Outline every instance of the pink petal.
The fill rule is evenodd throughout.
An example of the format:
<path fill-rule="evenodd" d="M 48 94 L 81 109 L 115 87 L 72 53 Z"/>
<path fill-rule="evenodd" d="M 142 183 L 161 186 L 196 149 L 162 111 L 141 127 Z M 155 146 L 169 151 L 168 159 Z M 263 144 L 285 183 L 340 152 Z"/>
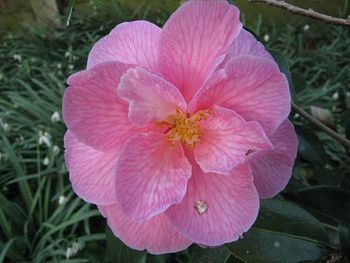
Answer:
<path fill-rule="evenodd" d="M 115 187 L 114 181 L 116 164 L 117 164 L 118 152 L 114 150 L 106 152 L 97 150 L 81 142 L 68 130 L 64 138 L 65 150 L 65 158 L 67 167 L 69 172 L 69 176 L 73 189 L 76 194 L 87 202 L 102 205 L 112 204 L 116 202 Z"/>
<path fill-rule="evenodd" d="M 203 171 L 207 173 L 211 172 L 225 174 L 230 174 L 234 167 L 243 162 L 247 159 L 247 155 L 251 152 L 258 152 L 265 149 L 270 149 L 272 146 L 265 134 L 263 130 L 257 122 L 247 122 L 237 114 L 231 110 L 215 106 L 213 114 L 209 119 L 202 123 L 202 134 L 201 141 L 194 149 L 195 158 Z"/>
<path fill-rule="evenodd" d="M 250 228 L 256 219 L 259 207 L 259 197 L 254 185 L 249 165 L 242 165 L 236 168 L 229 177 L 211 173 L 206 174 L 200 169 L 198 165 L 193 164 L 193 173 L 189 183 L 187 192 L 185 197 L 181 204 L 171 206 L 166 212 L 170 220 L 179 231 L 194 242 L 210 246 L 217 246 L 237 240 L 240 236 Z M 195 208 L 199 201 L 207 202 L 207 210 L 198 210 Z"/>
<path fill-rule="evenodd" d="M 89 55 L 87 66 L 88 69 L 98 64 L 109 61 L 117 61 L 125 63 L 139 65 L 156 72 L 158 68 L 158 54 L 157 56 L 159 40 L 161 29 L 152 23 L 145 21 L 135 21 L 133 22 L 125 22 L 115 27 L 110 34 L 99 40 L 93 47 Z"/>
<path fill-rule="evenodd" d="M 97 206 L 98 209 L 101 214 L 104 218 L 107 218 L 108 206 L 98 205 L 100 206 Z"/>
<path fill-rule="evenodd" d="M 225 1 L 220 0 L 218 1 L 189 1 L 182 5 L 169 19 L 163 28 L 160 38 L 160 45 L 159 62 L 161 71 L 164 77 L 178 87 L 185 97 L 186 101 L 189 101 L 193 95 L 202 85 L 211 73 L 222 61 L 229 47 L 233 40 L 239 33 L 242 27 L 239 18 L 239 10 Z"/>
<path fill-rule="evenodd" d="M 129 120 L 140 126 L 145 126 L 151 121 L 161 121 L 165 119 L 169 116 L 175 114 L 178 107 L 185 111 L 187 107 L 186 103 L 177 88 L 170 83 L 158 76 L 139 67 L 135 69 L 129 69 L 126 74 L 123 75 L 118 91 L 118 95 L 122 98 L 129 101 Z"/>
<path fill-rule="evenodd" d="M 291 100 L 288 86 L 288 82 L 284 74 L 280 72 L 277 64 L 271 60 L 250 56 L 241 56 L 233 58 L 224 69 L 217 71 L 202 89 L 198 92 L 189 105 L 189 111 L 194 112 L 198 110 L 210 108 L 216 105 L 232 109 L 248 121 L 258 121 L 268 135 L 271 135 L 288 116 L 290 109 L 290 104 Z"/>
<path fill-rule="evenodd" d="M 170 223 L 167 217 L 163 214 L 158 215 L 146 221 L 140 223 L 134 222 L 131 218 L 126 216 L 118 205 L 107 206 L 104 210 L 107 211 L 107 221 L 115 236 L 122 240 L 127 246 L 133 249 L 140 250 L 146 249 L 149 253 L 154 254 L 174 253 L 186 249 L 192 242 L 177 231 Z"/>
<path fill-rule="evenodd" d="M 65 91 L 63 102 L 63 117 L 68 128 L 77 138 L 80 141 L 99 150 L 108 151 L 112 149 L 120 148 L 129 137 L 135 132 L 136 128 L 128 121 L 128 106 L 126 102 L 117 97 L 117 89 L 121 75 L 129 68 L 129 65 L 112 62 L 101 64 L 89 70 L 77 73 L 69 78 L 68 83 L 73 84 Z"/>
<path fill-rule="evenodd" d="M 269 59 L 273 61 L 273 57 L 270 54 L 265 48 L 263 44 L 262 44 L 258 41 L 256 39 L 253 35 L 244 29 L 242 29 L 239 34 L 237 38 L 235 38 L 229 49 L 224 61 L 223 64 L 224 65 L 229 62 L 232 58 L 242 55 L 247 55 L 264 58 Z"/>
<path fill-rule="evenodd" d="M 293 126 L 289 120 L 285 120 L 270 138 L 275 148 L 274 150 L 268 150 L 258 153 L 251 158 L 250 162 L 253 172 L 254 182 L 261 198 L 270 198 L 274 196 L 285 188 L 292 174 L 293 167 L 297 152 L 298 141 Z"/>
<path fill-rule="evenodd" d="M 181 202 L 185 194 L 188 180 L 191 175 L 191 166 L 185 156 L 181 145 L 171 146 L 164 134 L 156 133 L 150 133 L 146 134 L 138 134 L 134 136 L 126 143 L 125 147 L 120 156 L 117 168 L 116 184 L 117 198 L 126 214 L 130 215 L 135 221 L 140 221 L 148 219 L 166 210 L 170 205 Z"/>

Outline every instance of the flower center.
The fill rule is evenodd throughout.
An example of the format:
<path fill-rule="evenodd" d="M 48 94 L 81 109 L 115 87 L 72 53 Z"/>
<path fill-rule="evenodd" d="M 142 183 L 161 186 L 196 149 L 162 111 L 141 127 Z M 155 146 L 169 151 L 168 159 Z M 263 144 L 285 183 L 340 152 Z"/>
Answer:
<path fill-rule="evenodd" d="M 210 114 L 209 110 L 198 111 L 198 112 L 191 116 L 189 116 L 181 110 L 177 109 L 175 114 L 170 116 L 164 121 L 158 124 L 162 125 L 164 123 L 171 126 L 167 132 L 167 137 L 171 144 L 171 145 L 175 146 L 179 142 L 184 144 L 187 146 L 192 147 L 196 145 L 200 141 L 201 137 L 201 128 L 199 124 L 200 121 L 207 119 Z"/>

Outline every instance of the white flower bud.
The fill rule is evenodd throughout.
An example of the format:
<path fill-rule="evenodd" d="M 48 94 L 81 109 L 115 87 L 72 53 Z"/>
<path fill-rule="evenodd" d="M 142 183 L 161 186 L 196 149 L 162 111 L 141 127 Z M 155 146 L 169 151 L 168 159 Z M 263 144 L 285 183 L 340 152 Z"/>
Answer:
<path fill-rule="evenodd" d="M 60 113 L 56 111 L 51 115 L 51 122 L 55 123 L 60 121 L 61 120 Z"/>

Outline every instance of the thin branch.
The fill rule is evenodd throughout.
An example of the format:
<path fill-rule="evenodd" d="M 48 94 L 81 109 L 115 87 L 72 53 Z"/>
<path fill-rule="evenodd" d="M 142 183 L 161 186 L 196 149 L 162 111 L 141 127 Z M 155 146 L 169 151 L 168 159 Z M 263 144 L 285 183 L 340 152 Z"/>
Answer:
<path fill-rule="evenodd" d="M 291 13 L 323 21 L 323 22 L 332 24 L 350 26 L 350 19 L 344 19 L 331 16 L 327 15 L 317 12 L 310 8 L 308 9 L 304 9 L 293 5 L 286 2 L 282 0 L 248 0 L 248 2 L 262 2 L 268 4 L 266 5 L 271 5 L 290 11 Z"/>
<path fill-rule="evenodd" d="M 303 117 L 319 128 L 333 138 L 346 147 L 350 149 L 350 141 L 344 137 L 328 127 L 316 119 L 308 113 L 298 106 L 296 104 L 292 103 L 292 109 L 301 116 Z"/>
<path fill-rule="evenodd" d="M 338 232 L 338 227 L 336 226 L 331 225 L 326 223 L 322 223 L 326 229 L 328 229 L 335 232 Z"/>

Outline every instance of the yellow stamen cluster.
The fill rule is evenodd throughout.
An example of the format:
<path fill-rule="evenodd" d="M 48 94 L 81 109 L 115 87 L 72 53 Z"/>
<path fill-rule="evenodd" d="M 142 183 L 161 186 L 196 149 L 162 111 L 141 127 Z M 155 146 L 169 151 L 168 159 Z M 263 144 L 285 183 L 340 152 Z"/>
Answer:
<path fill-rule="evenodd" d="M 200 141 L 201 137 L 201 128 L 199 122 L 206 119 L 210 113 L 209 111 L 200 111 L 195 114 L 191 116 L 187 116 L 184 112 L 177 108 L 176 114 L 169 116 L 164 122 L 169 125 L 170 125 L 170 129 L 167 133 L 167 137 L 171 143 L 174 147 L 179 141 L 187 146 L 192 147 Z"/>

